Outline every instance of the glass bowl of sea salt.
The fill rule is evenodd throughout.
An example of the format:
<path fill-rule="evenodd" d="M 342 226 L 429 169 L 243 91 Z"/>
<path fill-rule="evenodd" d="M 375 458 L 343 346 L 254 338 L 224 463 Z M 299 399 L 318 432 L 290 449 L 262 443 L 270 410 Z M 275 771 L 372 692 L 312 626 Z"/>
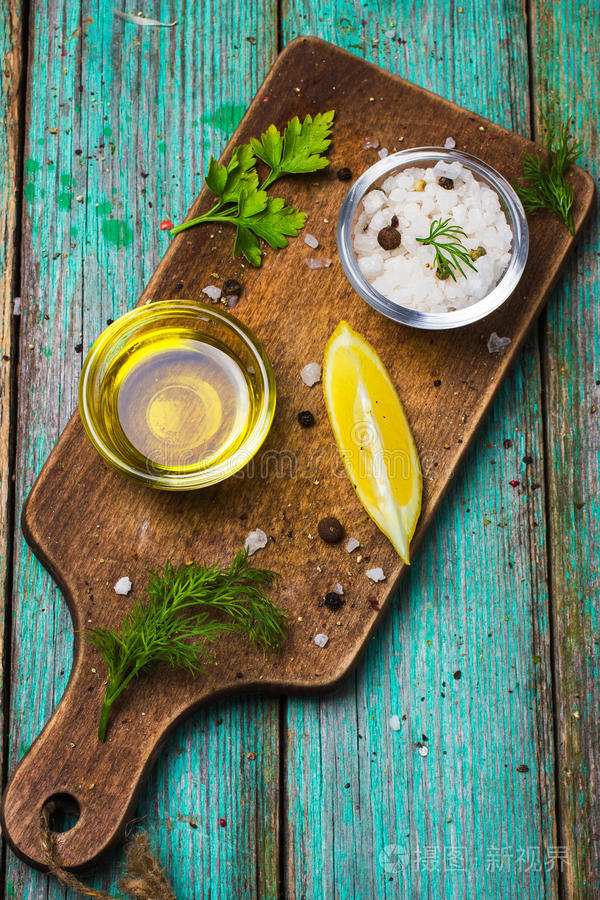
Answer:
<path fill-rule="evenodd" d="M 448 329 L 467 325 L 489 315 L 510 297 L 522 276 L 528 255 L 529 235 L 525 213 L 516 192 L 503 176 L 482 160 L 458 150 L 424 147 L 405 150 L 385 157 L 365 171 L 351 187 L 343 203 L 338 221 L 337 238 L 339 255 L 349 281 L 364 300 L 385 316 L 407 325 L 424 329 Z M 458 237 L 471 265 L 458 261 L 464 275 L 457 268 L 441 265 L 433 244 L 422 242 L 443 222 L 462 231 L 443 234 L 436 239 L 443 244 Z"/>

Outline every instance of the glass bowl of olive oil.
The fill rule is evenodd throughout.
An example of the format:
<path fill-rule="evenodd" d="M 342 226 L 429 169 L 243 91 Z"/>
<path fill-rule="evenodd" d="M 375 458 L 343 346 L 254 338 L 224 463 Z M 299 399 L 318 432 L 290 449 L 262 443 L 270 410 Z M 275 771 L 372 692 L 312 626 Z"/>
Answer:
<path fill-rule="evenodd" d="M 276 397 L 275 378 L 265 350 L 254 334 L 235 317 L 213 306 L 194 301 L 170 300 L 143 305 L 120 317 L 103 332 L 90 349 L 83 366 L 79 388 L 79 409 L 86 434 L 105 461 L 134 480 L 164 490 L 189 490 L 215 484 L 239 471 L 254 456 L 267 436 L 274 414 Z"/>

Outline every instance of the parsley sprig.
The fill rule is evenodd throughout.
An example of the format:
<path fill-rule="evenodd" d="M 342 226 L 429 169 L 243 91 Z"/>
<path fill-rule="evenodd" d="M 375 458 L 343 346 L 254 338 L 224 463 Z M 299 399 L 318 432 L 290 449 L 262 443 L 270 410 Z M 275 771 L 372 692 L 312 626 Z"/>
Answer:
<path fill-rule="evenodd" d="M 217 203 L 206 213 L 178 225 L 169 232 L 173 236 L 188 228 L 209 222 L 231 224 L 236 227 L 234 256 L 243 255 L 253 266 L 260 266 L 262 258 L 259 239 L 263 240 L 275 250 L 288 246 L 288 237 L 295 237 L 305 224 L 307 215 L 292 206 L 287 206 L 283 199 L 268 196 L 266 191 L 275 181 L 284 176 L 316 172 L 330 165 L 324 154 L 331 143 L 330 135 L 335 111 L 330 111 L 313 116 L 307 115 L 302 123 L 297 116 L 288 123 L 282 135 L 275 125 L 271 125 L 260 137 L 235 148 L 230 163 L 224 166 L 211 157 L 205 181 L 207 186 L 217 198 Z M 256 167 L 257 158 L 268 166 L 269 173 L 261 185 Z"/>
<path fill-rule="evenodd" d="M 540 211 L 550 211 L 558 216 L 572 234 L 574 234 L 574 225 L 572 211 L 574 196 L 573 186 L 564 178 L 568 167 L 576 162 L 583 152 L 583 146 L 573 138 L 569 131 L 570 121 L 564 121 L 557 130 L 546 115 L 543 119 L 546 131 L 546 157 L 540 154 L 534 155 L 528 152 L 523 163 L 523 174 L 518 192 L 527 213 L 531 214 Z"/>
<path fill-rule="evenodd" d="M 423 238 L 416 238 L 421 244 L 434 246 L 435 254 L 435 263 L 439 277 L 446 278 L 449 274 L 456 282 L 455 270 L 465 277 L 465 272 L 461 266 L 461 262 L 476 271 L 476 267 L 473 263 L 471 254 L 462 243 L 462 239 L 467 237 L 466 232 L 459 226 L 450 224 L 452 220 L 439 218 L 431 222 L 429 235 Z"/>
<path fill-rule="evenodd" d="M 279 649 L 287 634 L 285 614 L 272 603 L 265 589 L 278 580 L 275 572 L 249 566 L 247 550 L 240 550 L 229 566 L 196 564 L 173 567 L 169 561 L 150 576 L 144 597 L 135 601 L 118 631 L 105 628 L 88 629 L 85 637 L 97 646 L 107 666 L 107 680 L 98 733 L 99 741 L 105 740 L 110 712 L 113 705 L 134 678 L 161 664 L 197 673 L 202 671 L 202 661 L 211 655 L 207 646 L 224 634 L 234 632 L 244 634 L 254 646 L 266 651 Z"/>

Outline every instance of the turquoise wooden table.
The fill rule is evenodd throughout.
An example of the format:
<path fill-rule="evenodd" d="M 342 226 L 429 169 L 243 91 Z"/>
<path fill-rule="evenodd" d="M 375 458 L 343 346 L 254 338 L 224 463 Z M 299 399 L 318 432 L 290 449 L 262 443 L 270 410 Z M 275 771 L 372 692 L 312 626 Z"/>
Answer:
<path fill-rule="evenodd" d="M 356 673 L 336 697 L 311 700 L 246 699 L 210 707 L 181 726 L 162 753 L 139 804 L 139 822 L 151 832 L 178 898 L 302 898 L 318 900 L 389 898 L 596 898 L 600 889 L 599 470 L 599 245 L 597 216 L 590 225 L 446 502 L 389 615 Z M 132 307 L 169 243 L 157 226 L 163 218 L 181 219 L 199 190 L 208 156 L 219 154 L 279 51 L 296 35 L 317 34 L 527 136 L 538 136 L 543 110 L 574 116 L 574 130 L 584 143 L 583 165 L 598 178 L 600 7 L 594 0 L 503 2 L 369 2 L 158 0 L 139 9 L 176 27 L 142 28 L 114 16 L 109 3 L 90 0 L 12 0 L 0 7 L 1 74 L 0 119 L 1 461 L 0 531 L 5 610 L 3 640 L 3 778 L 24 754 L 65 689 L 71 662 L 72 630 L 58 590 L 23 542 L 18 520 L 24 496 L 74 408 L 82 356 L 107 321 Z M 5 849 L 2 858 L 2 897 L 71 898 L 55 881 L 27 868 Z M 88 881 L 115 892 L 120 856 L 114 854 Z M 528 489 L 516 491 L 508 483 L 526 473 Z M 393 713 L 401 719 L 399 732 L 388 727 Z"/>

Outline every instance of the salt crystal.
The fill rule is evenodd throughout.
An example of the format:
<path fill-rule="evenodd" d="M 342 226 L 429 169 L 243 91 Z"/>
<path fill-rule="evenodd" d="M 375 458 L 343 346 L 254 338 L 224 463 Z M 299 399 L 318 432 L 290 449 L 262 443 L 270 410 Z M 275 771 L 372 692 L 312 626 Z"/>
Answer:
<path fill-rule="evenodd" d="M 347 553 L 351 553 L 360 546 L 360 542 L 356 538 L 352 537 L 347 541 L 346 547 Z"/>
<path fill-rule="evenodd" d="M 322 365 L 312 362 L 303 367 L 300 374 L 303 381 L 307 386 L 311 387 L 315 384 L 321 381 L 322 369 Z"/>
<path fill-rule="evenodd" d="M 239 299 L 239 295 L 227 295 L 225 299 L 226 299 L 227 304 L 228 308 L 233 308 L 237 303 Z"/>
<path fill-rule="evenodd" d="M 428 754 L 428 747 L 424 745 L 417 747 L 419 753 L 422 757 L 426 757 Z"/>
<path fill-rule="evenodd" d="M 333 588 L 333 591 L 341 596 L 342 595 L 344 594 L 344 590 L 342 585 L 340 583 L 336 583 Z"/>
<path fill-rule="evenodd" d="M 388 149 L 384 147 L 385 148 L 381 148 L 378 152 L 379 159 L 383 159 L 387 157 L 389 152 Z"/>
<path fill-rule="evenodd" d="M 252 556 L 253 554 L 267 545 L 268 539 L 266 533 L 261 529 L 256 529 L 248 535 L 245 541 L 245 547 L 248 551 L 248 556 Z"/>
<path fill-rule="evenodd" d="M 444 147 L 446 149 L 453 149 L 456 147 L 456 143 L 454 139 L 455 138 L 449 137 L 445 140 Z"/>
<path fill-rule="evenodd" d="M 313 235 L 307 232 L 304 237 L 304 242 L 310 247 L 314 249 L 318 248 L 319 242 L 317 238 Z"/>
<path fill-rule="evenodd" d="M 306 264 L 310 269 L 314 270 L 331 266 L 332 262 L 331 258 L 315 258 L 307 257 L 305 260 Z"/>
<path fill-rule="evenodd" d="M 389 721 L 390 727 L 394 731 L 399 731 L 401 727 L 399 716 L 395 714 L 391 716 Z"/>
<path fill-rule="evenodd" d="M 377 567 L 366 571 L 366 576 L 374 582 L 379 582 L 385 580 L 385 576 L 381 567 Z"/>
<path fill-rule="evenodd" d="M 487 348 L 490 353 L 501 353 L 506 347 L 510 345 L 511 341 L 511 337 L 500 337 L 496 332 L 492 332 L 487 343 Z"/>
<path fill-rule="evenodd" d="M 202 292 L 207 295 L 210 299 L 214 300 L 218 300 L 221 296 L 221 289 L 215 285 L 208 285 L 202 289 Z"/>
<path fill-rule="evenodd" d="M 315 644 L 323 649 L 325 647 L 329 640 L 328 636 L 324 634 L 320 633 L 315 636 L 314 641 Z"/>
<path fill-rule="evenodd" d="M 378 138 L 365 138 L 363 144 L 363 150 L 373 149 L 377 149 L 380 143 Z"/>
<path fill-rule="evenodd" d="M 114 586 L 114 590 L 116 594 L 125 596 L 130 592 L 132 588 L 132 583 L 128 576 L 123 576 L 118 580 Z"/>
<path fill-rule="evenodd" d="M 16 316 L 20 316 L 21 314 L 21 297 L 15 297 L 13 303 L 13 315 Z"/>

